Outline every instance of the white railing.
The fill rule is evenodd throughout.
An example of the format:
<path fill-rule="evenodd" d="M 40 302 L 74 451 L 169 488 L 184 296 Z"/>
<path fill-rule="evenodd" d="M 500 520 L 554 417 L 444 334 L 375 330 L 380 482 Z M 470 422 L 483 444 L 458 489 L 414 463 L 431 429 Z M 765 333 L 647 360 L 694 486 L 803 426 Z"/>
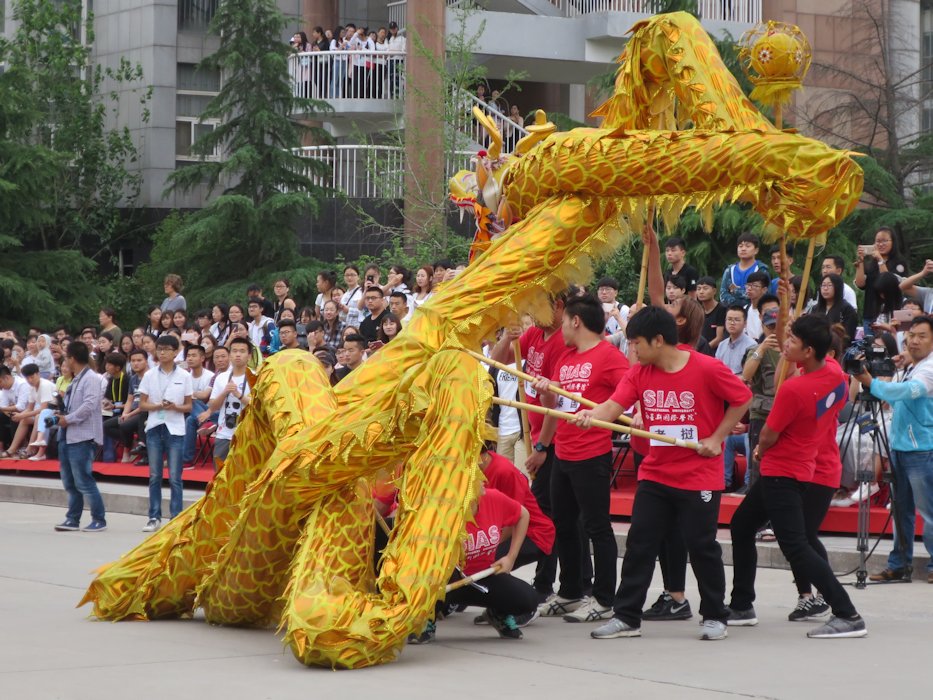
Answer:
<path fill-rule="evenodd" d="M 311 173 L 309 169 L 306 173 L 315 185 L 336 190 L 351 198 L 368 199 L 399 199 L 403 198 L 406 161 L 404 148 L 398 146 L 348 145 L 306 147 L 295 150 L 303 157 L 327 164 L 330 171 L 326 174 Z M 472 168 L 471 159 L 476 153 L 470 151 L 454 151 L 445 160 L 446 178 L 460 170 Z"/>
<path fill-rule="evenodd" d="M 595 13 L 616 12 L 624 12 L 650 15 L 655 14 L 662 8 L 659 0 L 548 0 L 566 17 L 576 17 Z M 748 24 L 754 24 L 761 21 L 762 11 L 762 0 L 698 0 L 698 13 L 702 19 L 726 21 Z M 388 4 L 390 20 L 396 21 L 400 27 L 404 27 L 407 13 L 407 0 L 396 0 Z M 448 7 L 462 7 L 474 5 L 470 0 L 445 0 Z"/>
<path fill-rule="evenodd" d="M 597 13 L 616 12 L 636 13 L 650 15 L 655 14 L 662 9 L 662 3 L 658 0 L 549 0 L 552 4 L 559 8 L 564 16 L 573 17 Z M 761 22 L 761 0 L 698 0 L 698 13 L 701 19 L 727 21 L 750 24 Z"/>
<path fill-rule="evenodd" d="M 289 72 L 295 96 L 320 100 L 353 99 L 394 101 L 404 99 L 405 83 L 405 53 L 381 51 L 316 51 L 296 54 L 289 57 Z"/>
<path fill-rule="evenodd" d="M 477 106 L 496 123 L 503 138 L 503 153 L 510 153 L 514 150 L 514 146 L 521 138 L 529 133 L 523 125 L 513 120 L 495 107 L 481 100 L 474 95 L 464 90 L 455 90 L 454 99 L 459 108 L 455 110 L 455 130 L 467 138 L 468 142 L 462 145 L 467 146 L 475 144 L 482 146 L 488 146 L 488 136 L 486 130 L 475 118 L 472 113 L 473 106 Z"/>

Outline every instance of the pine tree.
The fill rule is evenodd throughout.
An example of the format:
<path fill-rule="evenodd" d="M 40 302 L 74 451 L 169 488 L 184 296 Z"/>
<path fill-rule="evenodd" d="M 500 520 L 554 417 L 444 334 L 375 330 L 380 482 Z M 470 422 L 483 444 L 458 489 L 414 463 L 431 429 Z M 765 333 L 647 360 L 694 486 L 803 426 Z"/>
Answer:
<path fill-rule="evenodd" d="M 310 176 L 326 172 L 324 165 L 293 153 L 308 132 L 316 142 L 326 142 L 327 132 L 292 121 L 292 113 L 328 111 L 328 104 L 294 97 L 288 73 L 289 48 L 282 38 L 287 22 L 273 0 L 227 0 L 220 5 L 209 30 L 222 38 L 219 50 L 204 60 L 201 65 L 221 72 L 222 87 L 200 118 L 220 120 L 218 127 L 195 141 L 191 150 L 203 160 L 180 169 L 171 175 L 169 189 L 189 190 L 206 184 L 212 193 L 221 187 L 222 193 L 205 207 L 165 233 L 156 243 L 152 273 L 158 274 L 167 263 L 190 280 L 189 287 L 215 287 L 226 281 L 241 279 L 257 267 L 288 266 L 298 254 L 295 225 L 299 218 L 317 213 L 319 199 L 326 191 L 315 185 Z"/>

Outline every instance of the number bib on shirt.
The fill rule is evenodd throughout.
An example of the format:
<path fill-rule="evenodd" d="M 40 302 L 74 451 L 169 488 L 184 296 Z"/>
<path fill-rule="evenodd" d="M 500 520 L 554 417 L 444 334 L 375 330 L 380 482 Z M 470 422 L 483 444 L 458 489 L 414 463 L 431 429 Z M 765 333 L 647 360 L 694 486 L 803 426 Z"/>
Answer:
<path fill-rule="evenodd" d="M 679 424 L 677 425 L 654 425 L 651 429 L 652 433 L 666 436 L 681 440 L 696 442 L 698 441 L 698 434 L 696 425 Z M 661 447 L 673 447 L 674 445 L 658 440 L 653 439 L 649 442 L 652 447 L 656 446 Z"/>

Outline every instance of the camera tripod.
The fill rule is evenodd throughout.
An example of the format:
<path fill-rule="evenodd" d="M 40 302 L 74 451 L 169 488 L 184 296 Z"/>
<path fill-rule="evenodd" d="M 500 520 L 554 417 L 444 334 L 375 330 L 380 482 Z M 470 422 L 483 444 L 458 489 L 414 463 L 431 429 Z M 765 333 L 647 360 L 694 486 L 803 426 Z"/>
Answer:
<path fill-rule="evenodd" d="M 875 480 L 872 469 L 862 469 L 863 435 L 871 434 L 872 454 L 880 455 L 882 464 L 881 481 L 889 485 L 890 514 L 879 536 L 879 540 L 886 530 L 888 522 L 897 522 L 895 497 L 897 485 L 891 465 L 891 450 L 881 400 L 871 395 L 867 389 L 861 389 L 851 407 L 851 412 L 844 426 L 841 442 L 841 457 L 847 456 L 850 443 L 857 430 L 856 458 L 856 480 L 859 485 L 859 492 L 870 493 L 870 484 Z M 859 562 L 856 572 L 856 581 L 852 584 L 855 588 L 864 589 L 869 585 L 867 568 L 870 534 L 870 496 L 859 500 L 857 523 L 857 550 L 859 554 Z M 903 533 L 900 528 L 894 528 L 894 534 L 902 550 L 906 550 L 907 536 L 913 537 L 913 533 Z M 904 579 L 882 583 L 910 583 L 912 574 L 911 567 L 907 565 Z"/>

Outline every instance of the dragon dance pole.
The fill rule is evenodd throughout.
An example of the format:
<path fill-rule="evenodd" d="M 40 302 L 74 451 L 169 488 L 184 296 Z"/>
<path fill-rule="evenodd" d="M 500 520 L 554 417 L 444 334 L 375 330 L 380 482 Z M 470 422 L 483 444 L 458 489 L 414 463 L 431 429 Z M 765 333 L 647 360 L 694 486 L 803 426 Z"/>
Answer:
<path fill-rule="evenodd" d="M 537 378 L 523 372 L 513 370 L 506 365 L 495 361 L 479 353 L 465 349 L 463 350 L 479 361 L 483 363 L 513 375 L 522 380 L 533 382 L 537 380 Z M 556 394 L 572 400 L 590 408 L 594 408 L 597 404 L 576 394 L 571 393 L 554 384 L 550 384 L 550 391 Z M 619 417 L 619 421 L 628 424 L 632 424 L 632 420 L 629 416 L 623 415 Z"/>
<path fill-rule="evenodd" d="M 452 591 L 466 586 L 500 572 L 500 565 L 495 565 L 480 571 L 472 575 L 458 580 L 447 585 L 445 589 L 445 593 L 448 593 Z"/>
<path fill-rule="evenodd" d="M 591 426 L 638 437 L 654 440 L 689 449 L 699 450 L 700 444 L 668 436 L 600 420 L 592 419 Z M 563 412 L 557 410 L 529 404 L 522 405 L 514 401 L 493 397 L 493 403 L 495 404 L 519 408 L 557 418 L 561 420 L 570 421 L 573 414 Z"/>

